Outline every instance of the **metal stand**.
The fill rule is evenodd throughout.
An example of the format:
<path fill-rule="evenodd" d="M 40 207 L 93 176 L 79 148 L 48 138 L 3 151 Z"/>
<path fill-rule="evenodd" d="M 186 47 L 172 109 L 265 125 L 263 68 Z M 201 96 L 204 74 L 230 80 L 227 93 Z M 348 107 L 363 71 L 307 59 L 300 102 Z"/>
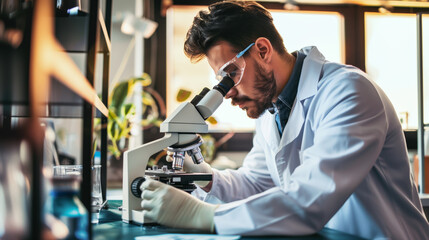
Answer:
<path fill-rule="evenodd" d="M 422 17 L 423 13 L 417 13 L 417 68 L 418 90 L 418 147 L 419 169 L 419 187 L 420 185 L 419 193 L 425 193 L 425 151 L 424 147 L 425 147 L 424 143 L 425 127 L 429 125 L 424 123 L 424 96 L 423 91 L 424 93 L 423 76 L 423 46 L 422 25 L 423 25 L 422 21 Z"/>
<path fill-rule="evenodd" d="M 110 66 L 110 31 L 112 4 L 111 0 L 106 0 L 106 13 L 105 22 L 101 21 L 102 18 L 98 0 L 90 1 L 89 27 L 87 51 L 86 76 L 90 84 L 94 86 L 95 80 L 95 74 L 97 53 L 100 48 L 99 44 L 99 38 L 103 37 L 105 46 L 102 47 L 103 51 L 103 70 L 102 93 L 102 101 L 107 106 L 108 96 L 109 70 Z M 88 211 L 88 222 L 91 223 L 91 202 L 92 182 L 91 169 L 92 165 L 93 137 L 93 132 L 94 106 L 84 101 L 83 114 L 83 135 L 82 158 L 82 163 L 83 169 L 82 174 L 81 195 L 81 199 Z M 106 189 L 107 147 L 107 128 L 101 129 L 101 173 L 102 195 L 104 200 L 106 200 Z M 92 224 L 88 225 L 88 236 L 92 240 Z M 107 125 L 107 117 L 101 116 L 101 123 Z"/>

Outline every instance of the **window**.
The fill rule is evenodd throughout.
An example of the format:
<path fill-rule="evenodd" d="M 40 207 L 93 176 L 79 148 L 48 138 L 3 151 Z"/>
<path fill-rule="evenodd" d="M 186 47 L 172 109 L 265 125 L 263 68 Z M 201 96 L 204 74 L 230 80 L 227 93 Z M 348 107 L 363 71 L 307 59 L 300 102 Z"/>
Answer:
<path fill-rule="evenodd" d="M 321 52 L 327 60 L 335 62 L 345 63 L 345 54 L 344 35 L 343 31 L 344 27 L 343 18 L 339 13 L 331 12 L 305 12 L 301 11 L 297 12 L 292 12 L 273 10 L 272 13 L 275 25 L 283 39 L 286 47 L 289 52 L 292 52 L 300 49 L 306 46 L 316 46 Z"/>
<path fill-rule="evenodd" d="M 172 112 L 180 104 L 176 100 L 176 95 L 179 89 L 182 88 L 192 91 L 192 96 L 198 93 L 204 87 L 210 87 L 216 84 L 213 71 L 205 59 L 193 65 L 188 58 L 184 55 L 183 49 L 183 45 L 187 31 L 191 25 L 194 17 L 201 9 L 208 8 L 204 6 L 173 6 L 168 10 L 167 17 L 167 101 L 167 114 Z M 344 49 L 343 18 L 339 13 L 333 12 L 293 12 L 273 10 L 272 15 L 274 19 L 274 23 L 285 41 L 285 45 L 290 53 L 306 46 L 313 45 L 318 47 L 328 60 L 344 63 L 345 56 Z M 238 132 L 244 132 L 253 131 L 254 127 L 254 120 L 248 118 L 244 111 L 239 111 L 237 107 L 233 107 L 230 103 L 230 100 L 225 100 L 224 102 L 215 113 L 214 117 L 218 120 L 219 124 L 209 126 L 210 131 L 214 132 L 218 131 L 223 132 L 232 130 Z"/>
<path fill-rule="evenodd" d="M 390 99 L 394 106 L 398 114 L 403 120 L 409 122 L 403 124 L 404 128 L 416 129 L 418 124 L 417 105 L 417 59 L 416 18 L 416 14 L 401 14 L 397 13 L 393 14 L 365 13 L 366 62 L 366 71 L 379 86 L 383 89 Z M 429 75 L 429 48 L 423 46 L 423 65 L 424 73 L 424 79 L 428 79 Z M 429 31 L 425 30 L 425 26 L 429 26 L 429 16 L 424 14 L 423 21 L 423 42 L 429 38 Z M 429 90 L 426 86 L 424 90 L 424 96 L 428 96 Z M 425 107 L 429 105 L 429 98 L 426 98 L 424 102 Z M 429 118 L 429 111 L 425 111 L 425 119 Z M 405 119 L 408 115 L 408 121 Z"/>

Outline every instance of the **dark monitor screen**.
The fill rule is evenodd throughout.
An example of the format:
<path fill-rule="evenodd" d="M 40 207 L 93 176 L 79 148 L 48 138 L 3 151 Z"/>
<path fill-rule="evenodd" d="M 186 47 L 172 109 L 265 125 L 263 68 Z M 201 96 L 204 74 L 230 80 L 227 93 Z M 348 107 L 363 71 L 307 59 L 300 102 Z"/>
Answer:
<path fill-rule="evenodd" d="M 406 139 L 407 149 L 410 150 L 417 150 L 417 130 L 404 130 L 404 134 Z"/>

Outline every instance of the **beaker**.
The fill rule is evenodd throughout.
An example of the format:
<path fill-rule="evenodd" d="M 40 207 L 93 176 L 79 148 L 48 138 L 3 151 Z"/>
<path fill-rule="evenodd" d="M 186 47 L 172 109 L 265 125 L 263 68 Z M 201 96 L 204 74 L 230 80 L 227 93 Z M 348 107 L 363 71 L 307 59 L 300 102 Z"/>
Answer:
<path fill-rule="evenodd" d="M 77 175 L 66 175 L 62 176 L 54 176 L 51 180 L 52 186 L 46 206 L 46 212 L 54 217 L 62 223 L 51 221 L 51 228 L 57 239 L 75 239 L 84 240 L 88 239 L 88 212 L 78 197 L 79 191 L 78 191 L 81 180 L 81 177 Z"/>

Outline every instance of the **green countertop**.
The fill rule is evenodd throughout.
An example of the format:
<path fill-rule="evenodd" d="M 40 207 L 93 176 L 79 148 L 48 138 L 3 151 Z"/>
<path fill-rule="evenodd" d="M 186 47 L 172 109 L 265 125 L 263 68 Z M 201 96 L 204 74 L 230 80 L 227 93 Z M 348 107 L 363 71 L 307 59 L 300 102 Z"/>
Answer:
<path fill-rule="evenodd" d="M 122 201 L 118 200 L 110 200 L 108 203 L 109 209 L 100 211 L 99 224 L 93 224 L 93 240 L 105 240 L 122 239 L 135 239 L 135 237 L 152 235 L 169 234 L 208 234 L 204 232 L 184 229 L 176 229 L 154 224 L 139 226 L 122 222 L 121 215 L 121 211 L 118 209 L 121 205 Z M 307 236 L 291 237 L 293 236 L 274 236 L 254 237 L 242 236 L 240 240 L 253 239 L 298 239 L 302 240 L 307 239 L 340 240 L 356 240 L 361 238 L 326 228 L 316 234 Z M 217 235 L 213 234 L 213 240 L 216 240 Z M 179 237 L 174 237 L 175 240 L 182 239 Z M 172 237 L 167 239 L 173 239 Z"/>

